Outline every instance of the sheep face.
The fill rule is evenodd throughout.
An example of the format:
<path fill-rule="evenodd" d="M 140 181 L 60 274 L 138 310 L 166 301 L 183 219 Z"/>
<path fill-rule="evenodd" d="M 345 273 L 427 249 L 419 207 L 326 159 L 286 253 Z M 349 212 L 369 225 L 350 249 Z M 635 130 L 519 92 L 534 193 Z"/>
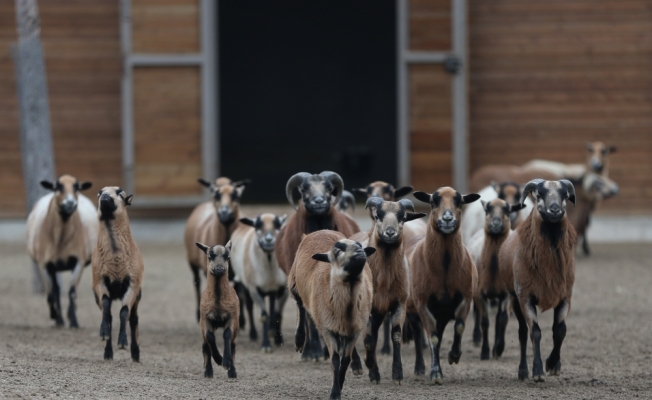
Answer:
<path fill-rule="evenodd" d="M 331 273 L 336 275 L 347 281 L 355 280 L 361 273 L 367 261 L 367 257 L 372 255 L 376 250 L 372 247 L 363 248 L 361 243 L 347 239 L 340 239 L 328 253 L 316 253 L 311 257 L 318 261 L 331 263 Z"/>
<path fill-rule="evenodd" d="M 432 211 L 431 217 L 436 219 L 435 229 L 444 234 L 451 234 L 459 230 L 459 222 L 461 219 L 461 214 L 463 205 L 472 203 L 481 197 L 477 194 L 473 193 L 465 195 L 461 194 L 451 187 L 442 187 L 431 195 L 425 192 L 414 192 L 414 196 L 419 200 L 430 204 Z"/>
<path fill-rule="evenodd" d="M 604 168 L 607 163 L 607 158 L 610 153 L 614 153 L 618 149 L 614 146 L 608 146 L 601 142 L 595 142 L 591 143 L 586 143 L 586 147 L 589 153 L 588 158 L 588 164 L 593 171 L 599 174 L 601 174 Z"/>
<path fill-rule="evenodd" d="M 485 231 L 491 235 L 498 236 L 506 234 L 511 228 L 511 223 L 510 216 L 513 212 L 512 206 L 502 199 L 494 199 L 489 202 L 481 201 L 486 214 L 485 223 Z M 514 208 L 518 210 L 522 207 L 518 203 Z"/>
<path fill-rule="evenodd" d="M 43 188 L 53 191 L 59 208 L 59 213 L 64 220 L 66 220 L 73 214 L 77 207 L 78 201 L 78 193 L 83 190 L 89 189 L 93 184 L 90 182 L 78 182 L 77 179 L 70 175 L 61 175 L 55 182 L 41 181 L 40 183 Z"/>
<path fill-rule="evenodd" d="M 221 186 L 216 186 L 213 195 L 215 208 L 220 222 L 225 225 L 229 225 L 233 223 L 237 214 L 241 197 L 244 190 L 244 185 L 238 187 L 231 184 L 225 184 Z"/>
<path fill-rule="evenodd" d="M 343 182 L 340 176 L 333 172 L 325 171 L 317 175 L 313 175 L 306 173 L 299 173 L 290 178 L 286 186 L 286 194 L 292 206 L 296 208 L 295 202 L 301 199 L 308 214 L 317 216 L 329 214 L 332 206 L 338 204 L 343 191 Z"/>
<path fill-rule="evenodd" d="M 497 193 L 499 199 L 505 200 L 506 204 L 520 204 L 520 196 L 521 192 L 520 187 L 517 183 L 511 182 L 507 182 L 499 184 L 495 182 L 491 182 L 491 185 Z M 510 212 L 510 222 L 513 223 L 516 219 L 518 215 L 517 211 Z"/>
<path fill-rule="evenodd" d="M 386 201 L 394 201 L 399 199 L 412 192 L 413 188 L 412 186 L 405 186 L 397 189 L 391 184 L 381 181 L 377 181 L 368 185 L 364 188 L 353 189 L 354 193 L 357 193 L 366 196 L 367 198 L 375 196 L 379 197 Z"/>
<path fill-rule="evenodd" d="M 273 252 L 277 236 L 282 226 L 286 222 L 287 214 L 280 217 L 270 213 L 260 214 L 255 220 L 247 218 L 241 218 L 240 222 L 246 225 L 252 226 L 255 230 L 257 241 L 262 250 L 269 253 Z"/>
<path fill-rule="evenodd" d="M 127 196 L 125 192 L 120 187 L 105 187 L 98 192 L 98 202 L 99 204 L 98 209 L 99 215 L 101 220 L 111 220 L 124 213 L 126 213 L 125 207 L 130 205 L 134 195 Z"/>
<path fill-rule="evenodd" d="M 208 269 L 209 273 L 217 278 L 224 276 L 228 271 L 230 258 L 231 242 L 229 241 L 226 246 L 217 245 L 212 247 L 207 246 L 197 241 L 196 246 L 206 254 L 208 259 Z"/>
<path fill-rule="evenodd" d="M 371 209 L 372 216 L 375 222 L 374 228 L 377 234 L 385 244 L 391 245 L 400 243 L 404 223 L 419 218 L 423 217 L 427 214 L 421 213 L 414 213 L 414 206 L 411 200 L 405 199 L 400 200 L 396 202 L 385 201 L 378 196 L 372 196 L 367 201 L 365 208 Z"/>
<path fill-rule="evenodd" d="M 619 187 L 613 180 L 594 173 L 587 173 L 584 177 L 582 184 L 583 188 L 589 195 L 593 199 L 601 200 L 616 196 L 619 192 Z"/>
<path fill-rule="evenodd" d="M 533 193 L 536 201 L 538 213 L 544 221 L 554 223 L 558 222 L 564 217 L 566 210 L 566 201 L 568 200 L 575 204 L 575 192 L 573 184 L 569 180 L 547 181 L 540 179 L 535 179 L 526 184 L 521 198 L 524 199 L 531 193 Z"/>

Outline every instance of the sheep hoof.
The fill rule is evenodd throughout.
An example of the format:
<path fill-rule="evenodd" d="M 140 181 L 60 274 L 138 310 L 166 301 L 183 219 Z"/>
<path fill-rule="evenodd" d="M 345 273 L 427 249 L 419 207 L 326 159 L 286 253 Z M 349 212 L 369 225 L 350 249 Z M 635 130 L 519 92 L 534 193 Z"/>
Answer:
<path fill-rule="evenodd" d="M 213 370 L 211 369 L 206 369 L 204 373 L 204 377 L 207 378 L 213 378 Z"/>
<path fill-rule="evenodd" d="M 449 352 L 448 359 L 449 365 L 452 365 L 453 363 L 458 364 L 461 356 L 462 354 L 461 352 L 457 354 L 452 353 L 454 352 Z"/>
<path fill-rule="evenodd" d="M 225 370 L 229 370 L 233 365 L 232 359 L 224 357 L 223 359 L 222 366 Z"/>
<path fill-rule="evenodd" d="M 62 318 L 58 317 L 56 320 L 55 325 L 55 327 L 60 328 L 64 326 L 64 322 Z"/>
<path fill-rule="evenodd" d="M 72 320 L 74 321 L 70 321 L 70 328 L 73 329 L 78 329 L 79 327 L 79 325 L 76 320 Z"/>
<path fill-rule="evenodd" d="M 529 374 L 527 367 L 523 368 L 519 368 L 518 375 L 518 379 L 522 381 L 528 378 Z"/>
<path fill-rule="evenodd" d="M 352 369 L 352 372 L 354 376 L 359 376 L 363 374 L 363 372 L 362 368 L 358 368 L 360 369 Z"/>
<path fill-rule="evenodd" d="M 377 367 L 375 367 L 369 370 L 369 374 L 370 382 L 373 383 L 379 384 L 380 382 L 380 376 L 379 371 Z"/>
<path fill-rule="evenodd" d="M 267 354 L 272 353 L 273 349 L 269 346 L 262 346 L 261 349 L 261 351 Z"/>
<path fill-rule="evenodd" d="M 545 366 L 546 372 L 549 372 L 549 375 L 553 376 L 557 376 L 560 375 L 561 367 L 561 363 L 560 359 L 555 365 L 551 365 L 550 359 L 549 357 L 546 361 L 546 365 Z"/>
<path fill-rule="evenodd" d="M 105 349 L 104 356 L 104 360 L 113 360 L 113 353 L 112 349 Z"/>
<path fill-rule="evenodd" d="M 118 339 L 118 345 L 120 349 L 126 349 L 128 345 L 128 341 L 126 333 L 120 333 Z"/>
<path fill-rule="evenodd" d="M 228 378 L 234 379 L 237 378 L 237 373 L 234 367 L 230 369 L 229 369 L 227 374 Z"/>
<path fill-rule="evenodd" d="M 489 350 L 487 349 L 483 349 L 481 353 L 481 355 L 480 359 L 483 360 L 489 360 L 490 358 Z M 449 357 L 449 363 L 450 361 L 450 355 Z"/>
<path fill-rule="evenodd" d="M 504 350 L 504 343 L 501 347 L 501 345 L 495 345 L 492 351 L 492 357 L 495 359 L 500 359 L 501 356 Z"/>
<path fill-rule="evenodd" d="M 276 346 L 281 346 L 284 344 L 284 340 L 282 334 L 276 334 L 275 337 L 274 341 Z"/>
<path fill-rule="evenodd" d="M 401 386 L 401 380 L 393 380 L 394 384 L 397 386 Z"/>
<path fill-rule="evenodd" d="M 539 382 L 543 382 L 545 381 L 545 377 L 542 375 L 536 375 L 538 376 L 533 376 L 533 381 L 539 383 Z"/>
<path fill-rule="evenodd" d="M 251 329 L 249 333 L 249 337 L 250 341 L 257 341 L 258 339 L 258 334 L 256 330 L 252 329 Z"/>
<path fill-rule="evenodd" d="M 386 344 L 385 346 L 384 344 L 380 351 L 380 353 L 386 355 L 390 355 L 391 353 L 391 349 L 389 345 L 390 344 Z"/>
<path fill-rule="evenodd" d="M 443 375 L 441 371 L 431 371 L 430 378 L 430 382 L 437 385 L 442 385 L 443 383 Z"/>

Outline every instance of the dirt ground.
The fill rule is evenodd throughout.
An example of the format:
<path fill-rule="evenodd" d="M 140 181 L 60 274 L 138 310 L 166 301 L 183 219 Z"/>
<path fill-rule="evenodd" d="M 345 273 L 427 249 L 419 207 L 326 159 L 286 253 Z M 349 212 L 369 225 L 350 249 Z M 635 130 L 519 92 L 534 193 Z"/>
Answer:
<path fill-rule="evenodd" d="M 290 299 L 285 311 L 284 332 L 287 344 L 270 354 L 260 353 L 258 343 L 249 342 L 246 331 L 240 336 L 235 361 L 239 378 L 229 381 L 223 369 L 215 369 L 214 379 L 203 379 L 200 331 L 195 320 L 194 293 L 182 246 L 142 246 L 146 269 L 140 313 L 141 363 L 132 363 L 128 351 L 115 350 L 114 361 L 103 361 L 103 343 L 98 336 L 101 314 L 94 301 L 90 285 L 90 269 L 85 270 L 78 296 L 78 316 L 81 328 L 76 330 L 54 328 L 50 320 L 45 297 L 30 293 L 30 267 L 24 246 L 0 244 L 0 398 L 83 398 L 327 398 L 330 392 L 331 370 L 329 363 L 301 363 L 292 343 L 296 316 L 295 303 Z M 405 379 L 402 386 L 395 386 L 390 380 L 391 360 L 390 356 L 379 356 L 382 379 L 380 385 L 371 385 L 366 374 L 354 377 L 349 371 L 343 392 L 344 399 L 435 398 L 467 399 L 524 398 L 652 398 L 652 245 L 595 245 L 592 258 L 578 258 L 575 290 L 566 339 L 562 352 L 562 376 L 546 378 L 546 383 L 521 382 L 516 379 L 519 356 L 516 321 L 509 321 L 506 352 L 501 360 L 479 361 L 479 350 L 471 344 L 472 322 L 469 317 L 463 341 L 463 355 L 459 365 L 442 364 L 445 379 L 444 386 L 430 386 L 426 378 L 413 376 L 414 346 L 404 346 L 403 358 Z M 549 312 L 542 316 L 542 352 L 546 357 L 552 347 L 551 316 Z M 452 343 L 451 325 L 445 334 L 442 354 L 446 354 Z M 114 306 L 114 340 L 116 340 L 118 305 Z M 62 300 L 62 308 L 67 308 L 67 298 Z M 217 343 L 221 347 L 221 331 Z"/>

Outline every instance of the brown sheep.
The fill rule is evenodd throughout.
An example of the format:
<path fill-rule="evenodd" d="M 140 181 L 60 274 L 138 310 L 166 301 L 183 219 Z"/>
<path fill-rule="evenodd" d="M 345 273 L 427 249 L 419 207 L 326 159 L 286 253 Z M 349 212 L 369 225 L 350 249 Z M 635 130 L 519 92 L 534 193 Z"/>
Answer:
<path fill-rule="evenodd" d="M 141 288 L 144 270 L 144 263 L 140 252 L 132 237 L 126 207 L 132 204 L 133 195 L 127 196 L 125 192 L 118 187 L 105 187 L 98 193 L 98 215 L 100 223 L 98 242 L 92 257 L 92 284 L 96 302 L 103 314 L 100 331 L 100 335 L 106 342 L 104 353 L 104 360 L 113 360 L 113 352 L 111 340 L 111 304 L 113 300 L 119 300 L 123 303 L 120 312 L 120 326 L 118 338 L 118 346 L 124 350 L 128 344 L 126 329 L 126 322 L 128 317 L 131 330 L 131 356 L 133 361 L 138 362 L 140 354 L 138 342 L 138 305 L 141 298 Z"/>
<path fill-rule="evenodd" d="M 240 309 L 238 297 L 234 288 L 230 285 L 228 276 L 231 248 L 231 241 L 225 246 L 217 245 L 209 247 L 201 243 L 196 243 L 197 248 L 206 254 L 208 266 L 207 283 L 201 298 L 200 309 L 200 326 L 203 339 L 202 351 L 204 360 L 204 377 L 209 378 L 213 377 L 212 357 L 218 365 L 223 366 L 228 372 L 228 378 L 238 378 L 234 362 L 236 349 L 236 340 L 239 330 L 239 315 Z M 224 328 L 224 356 L 222 357 L 217 347 L 215 333 L 217 328 Z"/>
<path fill-rule="evenodd" d="M 240 213 L 240 201 L 246 185 L 251 182 L 247 180 L 232 182 L 229 178 L 221 177 L 213 183 L 199 178 L 199 183 L 206 187 L 211 191 L 213 199 L 200 204 L 194 208 L 186 224 L 184 234 L 184 241 L 188 262 L 192 271 L 196 294 L 197 310 L 197 320 L 199 320 L 199 305 L 201 297 L 201 270 L 206 277 L 207 269 L 207 260 L 205 256 L 196 246 L 195 242 L 210 243 L 224 245 L 229 241 L 231 236 L 240 224 L 239 219 L 244 216 Z M 244 316 L 241 312 L 240 326 L 244 327 Z M 232 272 L 228 279 L 233 280 Z"/>
<path fill-rule="evenodd" d="M 291 205 L 298 211 L 289 217 L 286 224 L 282 227 L 277 237 L 275 252 L 279 266 L 288 276 L 294 262 L 296 253 L 301 241 L 302 235 L 325 229 L 342 232 L 347 238 L 361 230 L 354 220 L 346 214 L 337 211 L 335 207 L 339 202 L 344 185 L 341 177 L 335 172 L 325 171 L 317 175 L 301 172 L 294 175 L 289 179 L 286 185 L 286 195 Z M 302 355 L 303 360 L 312 359 L 316 361 L 320 359 L 323 353 L 318 333 L 314 324 L 310 324 L 308 345 Z M 356 360 L 352 366 L 353 372 L 362 373 L 362 365 Z"/>
<path fill-rule="evenodd" d="M 46 289 L 51 318 L 55 320 L 58 327 L 64 325 L 60 301 L 60 288 L 57 273 L 70 270 L 72 274 L 70 283 L 68 317 L 71 329 L 79 327 L 76 315 L 76 288 L 79 283 L 84 267 L 89 264 L 97 241 L 99 227 L 95 207 L 91 201 L 79 192 L 91 188 L 92 182 L 78 182 L 76 178 L 69 175 L 62 175 L 55 182 L 41 181 L 41 186 L 53 192 L 38 199 L 28 217 L 26 228 L 28 253 L 37 267 Z"/>
<path fill-rule="evenodd" d="M 406 304 L 410 289 L 410 281 L 409 266 L 404 253 L 403 240 L 403 227 L 406 222 L 424 217 L 425 213 L 414 213 L 414 206 L 411 200 L 405 199 L 395 202 L 385 201 L 379 197 L 373 196 L 367 200 L 365 207 L 371 210 L 375 223 L 373 228 L 368 232 L 361 232 L 353 235 L 350 239 L 361 243 L 363 247 L 370 246 L 377 249 L 376 256 L 369 260 L 369 265 L 373 275 L 373 284 L 374 294 L 370 322 L 367 328 L 364 340 L 366 351 L 365 363 L 369 369 L 369 375 L 371 382 L 380 383 L 380 376 L 375 353 L 378 337 L 378 329 L 387 315 L 391 319 L 393 351 L 392 380 L 399 385 L 403 378 L 403 373 L 400 348 L 405 317 Z"/>
<path fill-rule="evenodd" d="M 552 180 L 559 179 L 561 176 L 555 172 L 548 171 L 541 169 L 527 168 L 519 166 L 507 165 L 486 165 L 477 169 L 472 175 L 469 184 L 470 190 L 476 192 L 481 190 L 493 182 L 515 182 L 521 185 L 533 179 L 542 178 Z"/>
<path fill-rule="evenodd" d="M 534 350 L 533 378 L 537 383 L 544 380 L 540 349 L 541 331 L 538 324 L 537 305 L 543 312 L 554 307 L 553 337 L 554 347 L 544 367 L 552 375 L 559 375 L 561 367 L 560 351 L 566 332 L 566 318 L 570 309 L 575 270 L 574 258 L 575 232 L 566 215 L 566 200 L 575 203 L 575 189 L 569 180 L 549 181 L 537 179 L 525 184 L 522 199 L 534 192 L 536 200 L 536 210 L 532 210 L 530 215 L 505 241 L 499 253 L 499 269 L 501 277 L 511 295 L 514 311 L 519 323 L 519 338 L 521 354 L 518 376 L 521 380 L 528 378 L 528 371 L 526 358 L 527 334 L 529 329 Z"/>
<path fill-rule="evenodd" d="M 477 286 L 477 271 L 471 257 L 463 244 L 459 226 L 463 206 L 479 199 L 479 195 L 475 194 L 462 195 L 451 187 L 441 187 L 433 195 L 423 192 L 414 192 L 415 198 L 432 206 L 426 236 L 415 237 L 405 243 L 411 274 L 411 293 L 407 307 L 408 316 L 416 343 L 421 343 L 424 325 L 430 338 L 430 348 L 432 357 L 430 379 L 437 384 L 443 384 L 443 376 L 439 359 L 439 354 L 443 333 L 449 321 L 455 320 L 455 330 L 453 346 L 448 356 L 449 364 L 458 363 L 461 356 L 461 340 L 466 320 Z M 416 346 L 415 375 L 423 375 L 425 371 L 421 346 Z"/>
<path fill-rule="evenodd" d="M 333 370 L 333 383 L 330 399 L 340 399 L 347 369 L 352 360 L 352 354 L 358 338 L 368 323 L 372 305 L 373 293 L 372 273 L 366 259 L 376 251 L 371 247 L 364 248 L 360 243 L 348 239 L 341 233 L 328 230 L 321 230 L 305 236 L 297 251 L 295 261 L 288 277 L 288 289 L 300 308 L 295 340 L 296 350 L 302 353 L 306 344 L 306 319 L 312 320 L 323 337 L 331 357 L 331 363 Z"/>
<path fill-rule="evenodd" d="M 500 248 L 508 236 L 511 230 L 511 215 L 524 207 L 519 203 L 512 205 L 501 199 L 494 199 L 488 202 L 481 200 L 482 205 L 486 215 L 485 219 L 484 230 L 477 232 L 471 239 L 468 245 L 468 249 L 475 263 L 478 273 L 478 287 L 474 301 L 475 322 L 473 339 L 475 344 L 479 345 L 482 339 L 481 360 L 490 359 L 488 339 L 489 321 L 488 314 L 490 302 L 497 302 L 499 309 L 496 316 L 495 341 L 492 353 L 494 358 L 498 358 L 502 355 L 505 345 L 505 330 L 508 320 L 509 294 L 505 285 L 499 275 L 498 257 Z"/>

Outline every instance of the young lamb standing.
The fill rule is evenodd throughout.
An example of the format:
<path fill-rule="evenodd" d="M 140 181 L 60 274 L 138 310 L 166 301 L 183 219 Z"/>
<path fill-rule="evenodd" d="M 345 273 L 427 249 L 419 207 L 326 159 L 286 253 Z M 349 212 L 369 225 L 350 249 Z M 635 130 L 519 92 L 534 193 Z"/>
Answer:
<path fill-rule="evenodd" d="M 459 228 L 462 207 L 479 199 L 479 195 L 475 194 L 462 195 L 451 187 L 441 187 L 433 195 L 423 192 L 414 192 L 415 198 L 431 205 L 431 212 L 426 236 L 412 238 L 406 244 L 406 253 L 410 264 L 411 280 L 411 294 L 408 300 L 408 317 L 417 343 L 421 343 L 424 325 L 430 337 L 431 363 L 430 380 L 437 384 L 443 384 L 443 376 L 440 364 L 439 354 L 443 333 L 449 321 L 455 320 L 455 330 L 453 346 L 448 356 L 449 364 L 458 363 L 461 356 L 461 340 L 466 320 L 477 286 L 477 271 L 470 255 L 464 246 Z M 425 371 L 421 346 L 416 346 L 415 375 L 423 375 Z"/>
<path fill-rule="evenodd" d="M 403 378 L 403 373 L 400 348 L 402 337 L 402 330 L 405 320 L 406 304 L 410 290 L 410 279 L 409 266 L 404 253 L 403 240 L 403 227 L 406 222 L 424 217 L 424 213 L 414 213 L 414 206 L 411 200 L 403 199 L 396 202 L 384 201 L 379 197 L 369 197 L 364 208 L 369 208 L 375 221 L 375 226 L 368 232 L 361 232 L 355 235 L 349 239 L 360 242 L 365 247 L 369 245 L 377 250 L 375 257 L 369 259 L 369 265 L 372 272 L 374 293 L 371 314 L 364 340 L 366 351 L 365 363 L 369 370 L 369 377 L 371 382 L 380 383 L 380 375 L 375 354 L 378 337 L 378 331 L 386 316 L 391 313 L 391 332 L 393 348 L 392 380 L 399 385 Z"/>
<path fill-rule="evenodd" d="M 495 358 L 499 358 L 504 350 L 505 329 L 508 321 L 509 294 L 505 285 L 499 275 L 499 265 L 498 260 L 499 250 L 511 231 L 511 215 L 522 208 L 520 203 L 512 205 L 501 199 L 494 199 L 489 202 L 481 201 L 486 214 L 484 230 L 476 233 L 470 240 L 468 248 L 478 270 L 478 287 L 474 301 L 474 309 L 476 316 L 473 339 L 477 346 L 482 340 L 481 359 L 486 360 L 490 358 L 488 340 L 489 320 L 488 315 L 490 302 L 497 302 L 499 308 L 496 316 L 495 341 L 492 353 Z"/>
<path fill-rule="evenodd" d="M 207 284 L 202 296 L 200 306 L 200 325 L 203 338 L 202 352 L 204 359 L 204 377 L 209 378 L 213 377 L 212 357 L 218 365 L 223 366 L 228 372 L 228 378 L 237 378 L 237 374 L 234 361 L 236 349 L 236 340 L 239 330 L 239 300 L 234 288 L 229 283 L 228 276 L 231 248 L 231 241 L 225 246 L 218 245 L 209 247 L 201 243 L 196 243 L 197 247 L 206 254 L 208 265 Z M 223 358 L 218 350 L 214 331 L 218 328 L 224 328 L 224 355 Z"/>
<path fill-rule="evenodd" d="M 253 300 L 261 309 L 261 318 L 263 325 L 262 350 L 268 354 L 272 351 L 269 336 L 270 329 L 275 331 L 275 345 L 283 345 L 283 338 L 281 328 L 282 315 L 285 303 L 288 297 L 286 274 L 279 268 L 274 251 L 277 236 L 286 219 L 285 215 L 280 217 L 270 213 L 265 213 L 260 215 L 254 220 L 247 218 L 240 218 L 241 225 L 233 234 L 232 238 L 233 248 L 230 265 L 234 272 L 234 281 L 242 283 L 249 293 Z M 269 297 L 269 314 L 266 308 L 265 297 Z M 253 319 L 250 320 L 251 329 L 255 330 Z M 248 309 L 250 319 L 254 310 Z"/>
<path fill-rule="evenodd" d="M 325 341 L 330 355 L 333 372 L 333 383 L 330 399 L 340 399 L 346 372 L 352 360 L 352 354 L 358 338 L 367 325 L 372 306 L 373 294 L 372 274 L 366 260 L 376 249 L 369 247 L 365 248 L 359 243 L 345 238 L 344 234 L 328 230 L 320 230 L 304 237 L 297 251 L 295 260 L 288 278 L 288 289 L 300 308 L 295 340 L 296 350 L 302 352 L 306 343 L 306 313 L 314 322 Z"/>
<path fill-rule="evenodd" d="M 521 380 L 528 378 L 528 371 L 526 358 L 527 334 L 529 329 L 534 350 L 533 379 L 537 382 L 545 381 L 540 348 L 541 330 L 538 324 L 537 307 L 543 312 L 549 309 L 554 308 L 553 337 L 554 347 L 545 364 L 545 369 L 552 375 L 558 375 L 561 369 L 560 352 L 566 333 L 566 318 L 570 309 L 575 270 L 574 253 L 576 234 L 566 215 L 566 201 L 575 202 L 575 189 L 569 180 L 549 181 L 535 179 L 526 184 L 523 191 L 522 200 L 533 192 L 536 199 L 536 208 L 530 215 L 505 241 L 499 252 L 500 274 L 512 298 L 514 311 L 519 323 L 519 338 L 521 354 L 518 376 Z"/>
<path fill-rule="evenodd" d="M 100 331 L 100 335 L 106 342 L 104 353 L 104 360 L 113 360 L 113 350 L 111 340 L 112 317 L 111 312 L 111 303 L 115 300 L 121 301 L 119 334 L 118 339 L 119 348 L 124 349 L 129 345 L 126 332 L 126 322 L 128 318 L 131 331 L 131 356 L 133 361 L 138 362 L 140 358 L 140 351 L 138 343 L 138 306 L 141 299 L 141 288 L 144 270 L 144 263 L 140 252 L 132 237 L 126 207 L 132 204 L 133 195 L 127 196 L 125 192 L 118 187 L 105 187 L 98 193 L 98 214 L 100 225 L 98 243 L 92 258 L 92 285 L 96 302 L 103 314 Z"/>
<path fill-rule="evenodd" d="M 27 248 L 31 258 L 37 266 L 46 289 L 51 318 L 55 320 L 58 327 L 64 325 L 60 301 L 60 288 L 56 273 L 71 270 L 72 274 L 70 283 L 68 317 L 71 329 L 79 327 L 76 315 L 76 288 L 79 283 L 84 266 L 89 265 L 97 240 L 99 226 L 94 205 L 89 199 L 79 192 L 92 187 L 92 182 L 78 182 L 76 178 L 69 175 L 62 175 L 55 182 L 41 181 L 41 187 L 53 191 L 38 200 L 27 218 Z"/>

